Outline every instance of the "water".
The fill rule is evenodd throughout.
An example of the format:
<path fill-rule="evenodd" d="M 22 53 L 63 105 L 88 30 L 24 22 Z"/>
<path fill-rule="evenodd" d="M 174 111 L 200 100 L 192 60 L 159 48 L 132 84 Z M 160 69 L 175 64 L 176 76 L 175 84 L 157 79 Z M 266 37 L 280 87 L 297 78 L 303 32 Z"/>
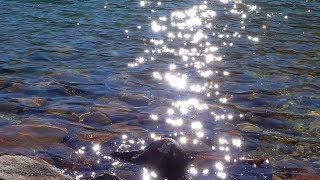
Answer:
<path fill-rule="evenodd" d="M 302 174 L 312 175 L 320 169 L 319 149 L 320 107 L 319 77 L 320 37 L 320 4 L 316 1 L 206 1 L 165 1 L 161 2 L 133 1 L 68 1 L 25 0 L 21 1 L 1 1 L 0 18 L 0 135 L 0 152 L 39 156 L 75 177 L 100 175 L 104 172 L 112 172 L 126 179 L 155 178 L 157 173 L 132 164 L 113 159 L 108 155 L 114 151 L 143 149 L 147 144 L 162 137 L 176 138 L 188 151 L 195 153 L 197 157 L 188 169 L 187 177 L 193 179 L 242 179 L 253 178 L 258 179 L 287 178 Z M 238 162 L 243 158 L 264 159 L 263 163 L 259 165 Z"/>

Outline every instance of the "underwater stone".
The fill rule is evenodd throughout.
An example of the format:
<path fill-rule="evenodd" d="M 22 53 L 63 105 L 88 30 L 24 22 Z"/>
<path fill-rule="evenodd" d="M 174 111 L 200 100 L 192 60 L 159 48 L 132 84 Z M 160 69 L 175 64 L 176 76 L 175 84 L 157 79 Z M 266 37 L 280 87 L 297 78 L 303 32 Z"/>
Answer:
<path fill-rule="evenodd" d="M 159 172 L 162 177 L 169 179 L 179 179 L 183 177 L 185 173 L 186 168 L 191 160 L 191 156 L 181 147 L 179 143 L 172 139 L 168 138 L 164 138 L 160 140 L 152 142 L 145 150 L 138 151 L 124 152 L 115 152 L 111 154 L 113 157 L 128 161 L 129 162 L 144 166 L 155 170 Z"/>
<path fill-rule="evenodd" d="M 39 107 L 45 105 L 46 101 L 45 99 L 37 97 L 32 97 L 34 98 L 18 98 L 16 99 L 21 105 L 31 107 Z"/>
<path fill-rule="evenodd" d="M 242 131 L 252 133 L 261 133 L 262 131 L 262 129 L 261 128 L 250 123 L 241 123 L 237 125 L 237 128 Z"/>
<path fill-rule="evenodd" d="M 100 112 L 94 112 L 84 117 L 83 122 L 88 125 L 97 126 L 102 126 L 109 125 L 111 122 L 111 120 L 104 114 Z"/>
<path fill-rule="evenodd" d="M 19 113 L 17 112 L 21 111 L 22 108 L 18 105 L 20 104 L 14 103 L 1 103 L 0 106 L 0 112 L 15 113 Z"/>
<path fill-rule="evenodd" d="M 152 99 L 146 95 L 145 94 L 131 93 L 123 93 L 122 95 L 121 93 L 120 99 L 126 102 L 131 105 L 138 106 L 147 106 L 151 104 L 152 103 Z"/>
<path fill-rule="evenodd" d="M 52 125 L 40 124 L 42 125 L 31 124 L 29 125 L 24 125 L 2 126 L 0 128 L 0 153 L 8 153 L 14 151 L 17 153 L 24 152 L 27 150 L 33 151 L 38 148 L 45 147 L 51 144 L 59 143 L 63 142 L 63 139 L 67 133 L 66 129 Z"/>
<path fill-rule="evenodd" d="M 314 122 L 310 123 L 310 127 L 309 130 L 310 128 L 310 133 L 315 135 L 318 136 L 320 135 L 320 121 L 316 120 L 317 121 L 312 121 Z"/>

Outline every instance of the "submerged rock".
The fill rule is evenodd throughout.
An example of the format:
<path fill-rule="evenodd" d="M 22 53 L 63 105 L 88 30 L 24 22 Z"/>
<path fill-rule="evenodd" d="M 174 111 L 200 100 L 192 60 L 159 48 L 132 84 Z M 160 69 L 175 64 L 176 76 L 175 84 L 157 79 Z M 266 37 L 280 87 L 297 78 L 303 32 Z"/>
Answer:
<path fill-rule="evenodd" d="M 191 155 L 186 152 L 175 140 L 169 138 L 165 138 L 158 141 L 152 142 L 145 150 L 128 152 L 115 152 L 111 154 L 113 157 L 128 161 L 129 162 L 144 166 L 158 171 L 162 177 L 170 179 L 179 179 L 183 177 L 185 173 L 186 168 L 191 160 Z"/>
<path fill-rule="evenodd" d="M 151 104 L 153 100 L 151 100 L 153 99 L 145 94 L 133 93 L 123 93 L 120 95 L 120 99 L 126 102 L 131 105 L 138 106 L 147 106 Z"/>
<path fill-rule="evenodd" d="M 63 172 L 55 167 L 44 161 L 38 158 L 34 157 L 15 156 L 7 155 L 2 155 L 4 156 L 0 156 L 0 179 L 12 180 L 21 179 L 26 179 L 39 180 L 50 179 L 71 180 L 72 178 L 68 176 L 63 174 Z"/>
<path fill-rule="evenodd" d="M 237 125 L 237 128 L 242 131 L 250 133 L 261 133 L 262 131 L 263 130 L 259 127 L 250 123 L 241 123 Z"/>
<path fill-rule="evenodd" d="M 104 114 L 100 112 L 95 112 L 91 113 L 84 117 L 83 122 L 88 125 L 90 125 L 96 127 L 103 126 L 111 124 L 111 120 Z"/>
<path fill-rule="evenodd" d="M 20 98 L 14 99 L 22 105 L 24 106 L 31 107 L 39 107 L 45 105 L 46 101 L 45 99 L 37 97 L 32 97 L 34 98 Z"/>
<path fill-rule="evenodd" d="M 37 149 L 41 149 L 41 147 L 45 147 L 51 144 L 60 143 L 64 140 L 63 139 L 67 133 L 67 130 L 58 126 L 42 124 L 41 125 L 33 124 L 28 125 L 24 125 L 2 126 L 0 128 L 0 153 L 25 153 L 26 150 L 33 151 Z"/>

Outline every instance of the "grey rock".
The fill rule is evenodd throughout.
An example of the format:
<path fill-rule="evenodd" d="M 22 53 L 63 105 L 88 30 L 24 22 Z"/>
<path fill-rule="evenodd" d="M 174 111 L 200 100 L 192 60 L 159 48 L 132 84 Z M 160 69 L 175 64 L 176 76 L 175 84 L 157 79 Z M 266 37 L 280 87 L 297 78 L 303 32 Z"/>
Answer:
<path fill-rule="evenodd" d="M 4 156 L 0 156 L 0 179 L 11 180 L 23 180 L 23 179 L 42 180 L 56 179 L 65 180 L 71 180 L 72 178 L 66 175 L 64 175 L 62 171 L 51 165 L 43 160 L 40 159 L 35 157 L 29 157 L 13 155 L 2 155 Z"/>

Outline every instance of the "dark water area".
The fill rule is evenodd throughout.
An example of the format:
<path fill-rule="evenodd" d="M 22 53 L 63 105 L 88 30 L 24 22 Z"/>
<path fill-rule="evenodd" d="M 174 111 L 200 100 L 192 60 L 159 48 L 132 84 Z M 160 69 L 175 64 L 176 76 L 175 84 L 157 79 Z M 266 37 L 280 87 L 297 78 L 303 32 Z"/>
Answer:
<path fill-rule="evenodd" d="M 76 178 L 101 175 L 105 172 L 113 173 L 125 179 L 161 179 L 155 171 L 109 157 L 113 151 L 129 151 L 143 149 L 151 142 L 168 136 L 181 143 L 186 150 L 197 155 L 186 173 L 187 179 L 261 179 L 320 178 L 320 1 L 269 0 L 219 1 L 123 1 L 109 0 L 105 1 L 65 0 L 0 0 L 0 154 L 17 154 L 37 156 L 62 169 L 68 174 Z M 263 163 L 253 164 L 240 162 L 242 158 L 263 159 Z"/>

